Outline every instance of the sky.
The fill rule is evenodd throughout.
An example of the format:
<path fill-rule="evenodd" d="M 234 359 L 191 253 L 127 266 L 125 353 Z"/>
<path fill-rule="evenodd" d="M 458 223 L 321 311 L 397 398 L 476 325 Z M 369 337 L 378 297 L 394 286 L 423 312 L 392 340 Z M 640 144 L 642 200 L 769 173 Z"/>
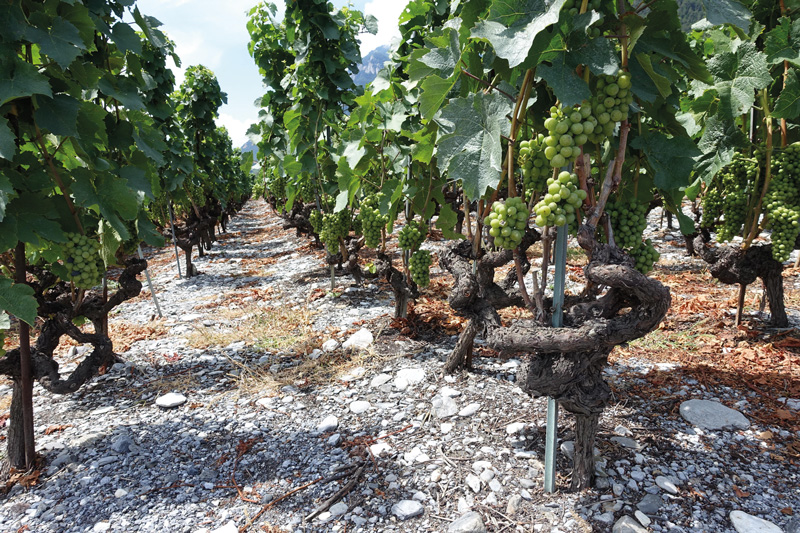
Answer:
<path fill-rule="evenodd" d="M 257 4 L 258 0 L 227 0 L 223 3 L 218 0 L 137 0 L 137 5 L 142 14 L 154 17 L 162 23 L 161 29 L 176 43 L 176 51 L 181 60 L 181 68 L 172 67 L 179 85 L 183 80 L 185 70 L 188 66 L 201 64 L 212 70 L 216 75 L 222 90 L 227 93 L 228 103 L 221 107 L 217 124 L 226 126 L 235 146 L 239 147 L 247 141 L 246 132 L 250 125 L 256 121 L 258 110 L 253 103 L 266 92 L 258 71 L 247 50 L 249 39 L 246 24 L 249 10 Z M 363 56 L 373 49 L 399 36 L 396 23 L 408 0 L 352 0 L 331 0 L 335 7 L 342 7 L 352 3 L 354 8 L 375 16 L 379 22 L 379 31 L 377 35 L 361 34 L 361 51 Z M 278 20 L 282 20 L 284 5 L 282 0 L 275 0 L 280 11 Z"/>

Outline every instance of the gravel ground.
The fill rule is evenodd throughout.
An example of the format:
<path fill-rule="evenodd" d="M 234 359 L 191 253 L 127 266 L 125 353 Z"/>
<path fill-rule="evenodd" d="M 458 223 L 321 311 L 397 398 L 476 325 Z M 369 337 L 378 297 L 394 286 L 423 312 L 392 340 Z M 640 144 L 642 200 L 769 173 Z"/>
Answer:
<path fill-rule="evenodd" d="M 737 531 L 800 531 L 792 513 L 800 513 L 799 436 L 749 416 L 759 399 L 754 391 L 714 388 L 690 381 L 655 392 L 646 375 L 675 368 L 670 364 L 628 359 L 609 368 L 607 376 L 615 395 L 601 422 L 597 445 L 597 488 L 580 493 L 567 492 L 572 417 L 561 415 L 558 493 L 542 492 L 546 401 L 529 397 L 514 384 L 519 361 L 478 358 L 474 372 L 443 376 L 441 369 L 456 335 L 411 340 L 391 325 L 391 296 L 374 285 L 352 287 L 350 278 L 339 278 L 335 297 L 327 294 L 328 282 L 320 253 L 292 233 L 281 230 L 280 223 L 263 202 L 249 202 L 207 256 L 196 261 L 201 276 L 179 280 L 169 250 L 149 251 L 151 269 L 163 317 L 159 318 L 148 291 L 117 309 L 110 324 L 122 362 L 71 396 L 54 398 L 37 387 L 35 391 L 36 438 L 46 466 L 36 485 L 26 489 L 16 484 L 0 502 L 0 531 L 72 532 L 105 531 L 224 533 L 239 531 L 509 531 L 562 532 L 601 531 L 714 532 Z M 690 399 L 718 400 L 744 416 L 720 429 L 703 428 L 681 416 L 681 404 Z M 85 347 L 64 348 L 62 368 L 68 371 Z M 663 245 L 664 260 L 680 260 L 682 251 Z M 11 389 L 0 384 L 0 394 L 7 402 Z M 797 411 L 800 400 L 790 399 L 786 406 Z"/>

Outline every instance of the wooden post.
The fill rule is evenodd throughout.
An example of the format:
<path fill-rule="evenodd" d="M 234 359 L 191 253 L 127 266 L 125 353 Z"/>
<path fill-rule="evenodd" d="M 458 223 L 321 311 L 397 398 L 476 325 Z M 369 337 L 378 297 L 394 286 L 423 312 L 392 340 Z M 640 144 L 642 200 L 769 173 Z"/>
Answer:
<path fill-rule="evenodd" d="M 33 388 L 30 341 L 30 326 L 22 320 L 19 320 L 20 381 L 22 396 L 23 437 L 24 443 L 26 468 L 29 470 L 33 468 L 35 461 L 34 423 L 32 398 Z M 24 242 L 18 242 L 15 253 L 15 271 L 16 283 L 26 284 L 26 267 L 25 246 Z"/>

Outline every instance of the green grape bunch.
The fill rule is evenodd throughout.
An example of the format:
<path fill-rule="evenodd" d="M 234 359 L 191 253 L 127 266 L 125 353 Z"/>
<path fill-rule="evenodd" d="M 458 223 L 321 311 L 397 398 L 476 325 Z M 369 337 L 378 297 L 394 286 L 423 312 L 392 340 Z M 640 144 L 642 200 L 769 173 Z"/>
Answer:
<path fill-rule="evenodd" d="M 68 270 L 68 278 L 75 286 L 81 289 L 89 289 L 100 284 L 105 272 L 105 265 L 100 255 L 101 242 L 76 233 L 66 233 L 67 241 L 64 247 L 65 256 L 64 263 Z"/>
<path fill-rule="evenodd" d="M 775 152 L 772 161 L 772 178 L 766 195 L 764 199 L 764 208 L 771 225 L 772 254 L 774 259 L 781 262 L 788 260 L 800 231 L 798 216 L 800 212 L 800 191 L 796 176 L 800 171 L 800 143 L 794 143 L 784 149 Z"/>
<path fill-rule="evenodd" d="M 724 196 L 721 208 L 723 215 L 722 223 L 717 226 L 717 239 L 722 242 L 727 242 L 741 233 L 748 214 L 748 204 L 752 189 L 755 185 L 758 177 L 758 163 L 756 159 L 746 157 L 739 153 L 735 153 L 732 161 L 719 175 Z"/>
<path fill-rule="evenodd" d="M 512 250 L 518 247 L 521 242 L 526 230 L 529 216 L 529 212 L 523 199 L 519 197 L 511 197 L 504 202 L 500 201 L 494 202 L 490 212 L 484 219 L 484 224 L 488 229 L 488 233 L 493 238 L 495 247 Z"/>
<path fill-rule="evenodd" d="M 592 115 L 592 110 L 589 104 L 584 102 L 580 107 L 572 106 L 567 107 L 559 106 L 553 106 L 550 110 L 550 117 L 543 122 L 549 134 L 542 139 L 544 154 L 551 168 L 560 168 L 575 161 L 581 152 L 581 146 L 587 142 L 590 134 L 594 132 L 597 125 L 596 120 Z"/>
<path fill-rule="evenodd" d="M 322 230 L 323 214 L 319 209 L 313 209 L 309 215 L 309 222 L 313 229 L 318 236 Z"/>
<path fill-rule="evenodd" d="M 547 178 L 547 192 L 533 208 L 535 215 L 535 224 L 540 227 L 553 226 L 574 225 L 577 219 L 576 214 L 583 201 L 587 196 L 586 191 L 578 188 L 578 178 L 576 174 L 565 171 L 561 171 L 556 178 Z"/>
<path fill-rule="evenodd" d="M 712 227 L 721 216 L 723 211 L 724 203 L 724 198 L 721 186 L 716 176 L 711 183 L 706 189 L 703 196 L 701 204 L 702 208 L 701 226 L 705 228 Z"/>
<path fill-rule="evenodd" d="M 376 248 L 381 244 L 382 229 L 386 227 L 389 219 L 388 215 L 382 215 L 379 208 L 380 200 L 380 194 L 366 196 L 361 203 L 358 219 L 361 221 L 361 231 L 364 236 L 365 246 L 372 248 Z"/>
<path fill-rule="evenodd" d="M 409 269 L 412 281 L 420 287 L 427 287 L 430 282 L 430 271 L 429 271 L 432 261 L 430 251 L 426 250 L 418 250 L 412 254 L 409 260 Z"/>
<path fill-rule="evenodd" d="M 350 215 L 349 211 L 345 209 L 336 213 L 327 213 L 323 215 L 321 232 L 320 230 L 319 235 L 320 241 L 324 243 L 327 247 L 334 250 L 338 249 L 339 239 L 345 237 L 349 233 L 350 227 Z"/>
<path fill-rule="evenodd" d="M 772 255 L 774 259 L 780 262 L 784 262 L 788 260 L 793 249 L 797 238 L 800 233 L 800 208 L 792 208 L 784 206 L 779 206 L 773 210 L 771 216 L 772 238 Z"/>
<path fill-rule="evenodd" d="M 653 245 L 651 240 L 647 239 L 645 242 L 640 241 L 628 250 L 629 255 L 635 260 L 635 269 L 642 273 L 647 274 L 653 270 L 653 265 L 659 260 L 660 255 Z"/>
<path fill-rule="evenodd" d="M 412 221 L 408 223 L 399 231 L 398 238 L 398 243 L 403 250 L 414 251 L 424 242 L 426 236 L 426 232 L 420 223 L 412 220 Z"/>
<path fill-rule="evenodd" d="M 593 95 L 588 105 L 591 110 L 592 117 L 596 122 L 596 127 L 588 134 L 588 140 L 596 144 L 600 144 L 613 135 L 616 124 L 627 119 L 629 112 L 629 106 L 633 101 L 633 96 L 631 90 L 632 83 L 630 73 L 623 71 L 619 71 L 616 76 L 604 75 L 596 79 L 592 88 Z"/>
<path fill-rule="evenodd" d="M 545 136 L 539 133 L 535 138 L 521 141 L 518 156 L 518 163 L 523 179 L 524 195 L 526 201 L 530 199 L 534 192 L 543 190 L 546 186 L 546 179 L 551 174 L 549 162 L 544 153 L 545 146 L 544 143 Z"/>
<path fill-rule="evenodd" d="M 614 233 L 614 240 L 617 246 L 626 250 L 631 250 L 641 244 L 642 235 L 647 225 L 646 217 L 648 205 L 644 203 L 640 203 L 633 199 L 627 201 L 622 199 L 615 202 L 609 202 L 605 208 L 605 212 L 609 215 Z"/>

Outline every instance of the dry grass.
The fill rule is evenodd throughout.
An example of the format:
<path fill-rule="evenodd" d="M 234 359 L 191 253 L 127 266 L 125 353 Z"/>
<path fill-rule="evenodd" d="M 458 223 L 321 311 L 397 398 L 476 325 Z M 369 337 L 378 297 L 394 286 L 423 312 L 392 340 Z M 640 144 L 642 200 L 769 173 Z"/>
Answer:
<path fill-rule="evenodd" d="M 177 391 L 187 391 L 192 390 L 201 385 L 195 373 L 190 371 L 192 369 L 187 370 L 157 378 L 147 384 L 146 390 L 150 392 L 156 391 L 159 395 Z"/>
<path fill-rule="evenodd" d="M 187 337 L 190 347 L 203 349 L 215 346 L 225 346 L 233 342 L 244 341 L 249 345 L 266 350 L 285 350 L 305 344 L 315 335 L 311 329 L 314 313 L 306 308 L 276 307 L 261 308 L 253 304 L 236 309 L 221 309 L 215 315 L 220 322 L 234 325 L 223 329 L 199 326 Z"/>

